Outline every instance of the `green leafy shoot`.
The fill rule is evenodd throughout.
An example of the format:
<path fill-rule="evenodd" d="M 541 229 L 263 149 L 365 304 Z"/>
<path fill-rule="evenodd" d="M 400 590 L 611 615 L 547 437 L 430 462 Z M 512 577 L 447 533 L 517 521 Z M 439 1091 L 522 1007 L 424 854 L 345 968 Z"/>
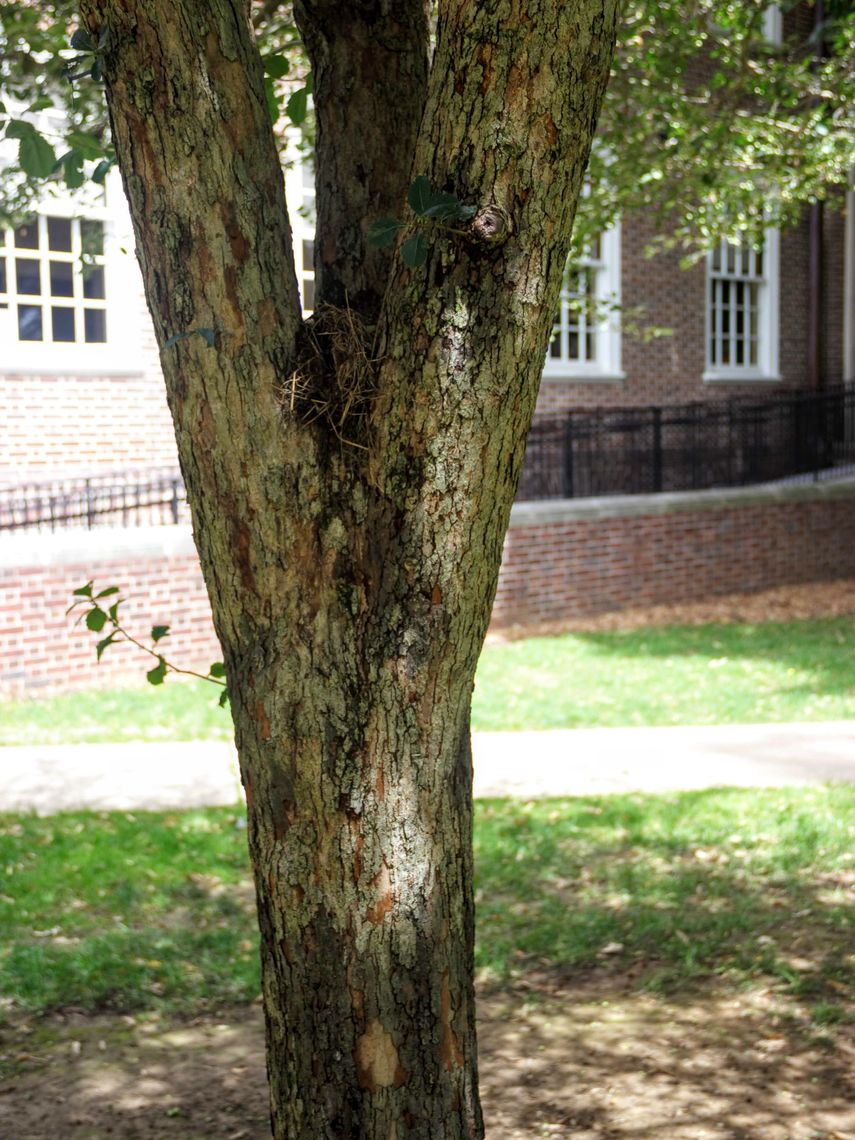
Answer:
<path fill-rule="evenodd" d="M 470 221 L 477 211 L 474 206 L 462 204 L 455 194 L 434 189 L 425 175 L 418 175 L 408 189 L 407 202 L 416 218 L 409 224 L 392 217 L 383 217 L 372 223 L 367 232 L 366 239 L 368 244 L 380 248 L 387 248 L 393 245 L 400 230 L 415 229 L 401 245 L 401 255 L 408 268 L 417 268 L 425 264 L 430 246 L 426 230 L 435 226 L 453 233 L 466 233 L 449 223 L 464 223 Z"/>
<path fill-rule="evenodd" d="M 409 206 L 418 217 L 440 221 L 469 220 L 475 215 L 475 208 L 471 206 L 464 206 L 454 194 L 434 189 L 425 175 L 418 175 L 410 186 L 407 197 Z"/>
<path fill-rule="evenodd" d="M 146 645 L 130 633 L 120 620 L 119 610 L 124 601 L 117 586 L 109 586 L 95 593 L 93 580 L 72 591 L 72 604 L 65 613 L 70 614 L 80 606 L 83 610 L 76 622 L 84 621 L 86 628 L 95 633 L 101 633 L 108 627 L 108 633 L 95 644 L 97 662 L 111 645 L 127 642 L 156 660 L 156 665 L 146 673 L 147 682 L 155 686 L 163 684 L 169 672 L 197 678 L 214 684 L 223 689 L 218 702 L 222 708 L 228 701 L 225 665 L 219 661 L 212 664 L 207 673 L 181 667 L 169 662 L 156 647 L 170 632 L 170 626 L 166 624 L 150 626 L 150 645 Z M 108 598 L 117 599 L 105 610 L 98 602 Z"/>

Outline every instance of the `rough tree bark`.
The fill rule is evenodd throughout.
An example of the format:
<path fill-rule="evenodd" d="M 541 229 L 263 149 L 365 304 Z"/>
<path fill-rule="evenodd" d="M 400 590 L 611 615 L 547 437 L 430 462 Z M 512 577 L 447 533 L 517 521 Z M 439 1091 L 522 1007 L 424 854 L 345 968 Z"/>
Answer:
<path fill-rule="evenodd" d="M 487 627 L 502 549 L 576 205 L 614 42 L 617 0 L 461 0 L 441 3 L 429 78 L 427 21 L 422 0 L 356 0 L 345 6 L 305 0 L 296 11 L 317 72 L 320 295 L 372 327 L 374 357 L 368 425 L 354 424 L 352 446 L 322 418 L 308 416 L 305 391 L 287 397 L 301 342 L 301 322 L 281 176 L 263 98 L 261 67 L 241 0 L 82 0 L 83 19 L 93 34 L 109 27 L 105 69 L 113 129 L 162 359 L 197 542 L 225 660 L 248 811 L 261 932 L 272 1124 L 275 1138 L 479 1138 L 483 1133 L 478 1097 L 472 977 L 473 929 L 469 712 L 475 665 Z M 410 271 L 396 253 L 365 253 L 364 233 L 378 212 L 404 215 L 406 188 L 416 173 L 478 209 L 465 234 L 436 230 L 424 267 Z M 169 337 L 198 328 L 215 330 L 214 348 L 192 335 L 166 347 Z M 314 394 L 329 381 L 329 359 L 316 365 Z"/>

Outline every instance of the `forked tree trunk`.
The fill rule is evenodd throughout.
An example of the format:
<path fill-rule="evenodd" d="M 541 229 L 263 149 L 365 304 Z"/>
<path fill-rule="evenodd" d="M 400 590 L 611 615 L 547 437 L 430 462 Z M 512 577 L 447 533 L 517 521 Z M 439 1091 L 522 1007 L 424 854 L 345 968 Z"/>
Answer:
<path fill-rule="evenodd" d="M 475 666 L 484 636 L 580 185 L 612 51 L 617 0 L 441 3 L 430 79 L 423 90 L 428 43 L 423 4 L 388 0 L 348 5 L 348 20 L 330 23 L 331 4 L 304 2 L 298 12 L 318 72 L 319 191 L 340 198 L 319 208 L 326 227 L 321 255 L 325 295 L 340 304 L 359 294 L 355 313 L 326 313 L 340 328 L 376 318 L 382 280 L 387 286 L 374 337 L 367 422 L 313 418 L 329 380 L 328 359 L 290 399 L 301 326 L 282 183 L 263 99 L 261 68 L 239 0 L 83 0 L 89 30 L 110 29 L 105 63 L 112 121 L 162 358 L 199 550 L 224 653 L 249 817 L 261 933 L 273 1131 L 277 1140 L 481 1137 L 472 984 L 473 932 L 469 710 Z M 396 254 L 371 255 L 363 272 L 353 250 L 374 217 L 358 215 L 367 203 L 394 200 L 402 218 L 407 184 L 418 173 L 479 211 L 465 234 L 434 230 L 426 266 L 410 271 Z M 372 36 L 381 48 L 413 52 L 411 64 L 387 70 L 374 111 L 383 131 L 351 123 L 337 155 L 330 136 L 346 107 L 336 83 L 370 83 Z M 213 349 L 195 334 L 166 347 L 168 338 L 197 328 L 215 330 Z M 353 102 L 363 117 L 372 114 L 372 101 L 362 90 Z M 402 137 L 389 144 L 398 92 Z M 349 70 L 347 36 L 361 55 Z"/>

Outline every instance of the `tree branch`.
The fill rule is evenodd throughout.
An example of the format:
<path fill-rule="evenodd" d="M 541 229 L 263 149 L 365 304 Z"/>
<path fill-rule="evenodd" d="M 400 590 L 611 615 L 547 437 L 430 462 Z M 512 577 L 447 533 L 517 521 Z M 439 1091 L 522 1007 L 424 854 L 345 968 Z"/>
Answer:
<path fill-rule="evenodd" d="M 424 106 L 428 68 L 428 6 L 424 0 L 359 0 L 344 5 L 333 0 L 303 0 L 294 4 L 295 15 L 312 63 L 317 127 L 316 156 L 317 224 L 315 255 L 316 303 L 348 304 L 370 322 L 377 316 L 389 273 L 390 251 L 366 245 L 366 228 L 380 216 L 400 214 L 409 179 L 416 137 Z"/>
<path fill-rule="evenodd" d="M 244 0 L 82 0 L 80 13 L 96 42 L 105 31 L 105 77 L 114 141 L 131 210 L 148 303 L 153 318 L 200 554 L 223 577 L 217 589 L 256 583 L 267 545 L 252 523 L 263 511 L 283 468 L 283 427 L 278 394 L 291 371 L 300 312 L 282 173 L 264 95 L 262 67 Z"/>

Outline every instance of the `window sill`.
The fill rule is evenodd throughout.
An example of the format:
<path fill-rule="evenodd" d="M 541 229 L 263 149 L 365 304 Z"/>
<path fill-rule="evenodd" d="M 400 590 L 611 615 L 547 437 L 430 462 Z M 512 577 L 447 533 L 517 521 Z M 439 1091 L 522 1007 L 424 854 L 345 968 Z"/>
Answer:
<path fill-rule="evenodd" d="M 567 371 L 553 372 L 545 369 L 542 374 L 542 381 L 556 381 L 564 383 L 620 383 L 626 379 L 626 374 L 622 372 L 575 372 Z"/>
<path fill-rule="evenodd" d="M 57 376 L 69 378 L 104 377 L 138 377 L 146 374 L 147 369 L 141 365 L 132 367 L 117 362 L 114 366 L 108 359 L 102 362 L 77 364 L 73 361 L 58 363 L 41 361 L 31 362 L 12 361 L 8 362 L 4 360 L 0 368 L 0 374 L 5 378 L 17 376 Z"/>
<path fill-rule="evenodd" d="M 779 383 L 782 379 L 781 375 L 776 373 L 766 373 L 756 369 L 735 369 L 721 369 L 705 371 L 702 375 L 702 381 L 712 383 Z"/>

